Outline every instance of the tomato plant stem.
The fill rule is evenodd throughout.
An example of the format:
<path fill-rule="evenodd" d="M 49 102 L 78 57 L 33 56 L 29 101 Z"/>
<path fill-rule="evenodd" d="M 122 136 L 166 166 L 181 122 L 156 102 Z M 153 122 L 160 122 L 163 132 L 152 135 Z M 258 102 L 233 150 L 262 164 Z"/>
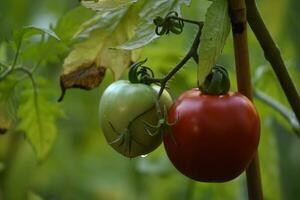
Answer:
<path fill-rule="evenodd" d="M 185 22 L 197 25 L 202 26 L 202 22 L 197 21 L 183 18 L 172 16 L 173 19 L 176 19 L 181 20 Z"/>
<path fill-rule="evenodd" d="M 229 0 L 230 8 L 230 12 L 232 27 L 234 46 L 236 69 L 238 88 L 239 92 L 240 92 L 252 100 L 252 93 L 250 72 L 250 68 L 248 48 L 247 37 L 247 29 L 246 6 L 244 0 Z M 260 173 L 259 161 L 258 157 L 258 153 L 256 153 L 253 159 L 248 167 L 246 171 L 248 192 L 248 198 L 251 200 L 262 200 L 263 196 Z"/>
<path fill-rule="evenodd" d="M 249 24 L 261 46 L 264 52 L 265 57 L 270 63 L 277 77 L 292 108 L 299 122 L 300 120 L 300 98 L 290 76 L 287 70 L 284 62 L 281 55 L 280 51 L 276 45 L 270 33 L 265 25 L 263 20 L 258 10 L 256 5 L 255 0 L 246 0 L 247 12 L 247 17 Z"/>
<path fill-rule="evenodd" d="M 254 96 L 261 101 L 271 107 L 279 113 L 289 122 L 293 129 L 296 134 L 300 137 L 300 125 L 294 113 L 292 112 L 286 107 L 275 100 L 271 97 L 267 95 L 263 92 L 258 90 L 254 90 Z"/>
<path fill-rule="evenodd" d="M 166 86 L 167 82 L 184 66 L 189 59 L 193 58 L 196 63 L 198 63 L 198 52 L 197 52 L 200 41 L 200 37 L 202 32 L 203 24 L 202 22 L 198 22 L 196 23 L 198 26 L 198 31 L 196 35 L 192 45 L 189 51 L 188 52 L 180 62 L 163 78 L 159 79 L 151 79 L 155 82 L 159 82 L 161 86 L 158 96 L 159 99 L 161 95 Z"/>

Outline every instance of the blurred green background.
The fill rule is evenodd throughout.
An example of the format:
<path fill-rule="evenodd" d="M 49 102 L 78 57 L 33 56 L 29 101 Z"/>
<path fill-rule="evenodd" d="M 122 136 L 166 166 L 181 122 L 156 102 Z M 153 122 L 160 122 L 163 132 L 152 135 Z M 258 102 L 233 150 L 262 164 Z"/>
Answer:
<path fill-rule="evenodd" d="M 10 132 L 4 135 L 0 135 L 0 200 L 13 200 L 32 199 L 79 200 L 83 199 L 108 200 L 169 200 L 193 199 L 204 200 L 240 200 L 247 199 L 247 192 L 244 174 L 231 182 L 219 184 L 196 183 L 181 175 L 169 162 L 162 146 L 154 152 L 144 158 L 128 159 L 123 157 L 117 153 L 106 143 L 99 126 L 98 117 L 98 103 L 104 89 L 113 81 L 109 71 L 100 87 L 91 91 L 84 91 L 77 89 L 70 90 L 61 104 L 65 117 L 59 120 L 58 125 L 59 134 L 48 159 L 41 163 L 37 163 L 34 153 L 28 142 L 24 140 L 24 136 L 18 132 Z M 287 200 L 300 199 L 300 138 L 296 137 L 288 123 L 278 113 L 259 101 L 255 100 L 261 119 L 262 129 L 261 140 L 259 148 L 262 180 L 265 199 L 270 200 L 286 199 Z M 298 19 L 300 15 L 300 0 L 260 0 L 258 3 L 266 23 L 281 50 L 289 71 L 299 92 L 300 80 L 300 36 L 300 23 Z M 57 23 L 58 19 L 70 10 L 80 5 L 77 0 L 62 1 L 58 0 L 0 0 L 0 43 L 11 38 L 12 31 L 25 25 L 35 25 L 46 28 Z M 148 58 L 148 65 L 153 67 L 158 75 L 164 74 L 181 59 L 191 44 L 193 36 L 196 32 L 193 27 L 188 25 L 181 36 L 165 36 L 149 45 L 143 50 L 142 58 Z M 265 60 L 262 52 L 252 33 L 249 31 L 249 44 L 252 69 L 253 85 L 288 107 L 288 104 L 270 66 Z M 185 68 L 173 79 L 170 85 L 172 95 L 176 97 L 183 91 L 196 86 L 196 65 L 190 61 Z M 63 55 L 56 59 L 48 61 L 43 68 L 37 71 L 49 80 L 52 89 L 57 97 L 60 95 L 59 80 L 59 75 L 62 69 Z M 234 61 L 232 41 L 231 35 L 226 44 L 220 63 L 226 66 L 230 69 L 233 90 L 235 90 Z M 203 1 L 193 0 L 191 7 L 183 7 L 183 17 L 194 19 L 204 19 Z"/>

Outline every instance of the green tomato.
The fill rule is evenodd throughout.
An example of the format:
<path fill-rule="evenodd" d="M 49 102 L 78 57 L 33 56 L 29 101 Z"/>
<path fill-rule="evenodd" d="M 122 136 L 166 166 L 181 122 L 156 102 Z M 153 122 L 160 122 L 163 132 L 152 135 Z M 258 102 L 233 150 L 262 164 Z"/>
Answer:
<path fill-rule="evenodd" d="M 156 149 L 162 143 L 162 136 L 160 132 L 154 135 L 148 133 L 150 132 L 154 133 L 156 128 L 152 128 L 148 125 L 157 125 L 159 120 L 155 105 L 155 104 L 160 87 L 156 86 L 150 86 L 138 83 L 131 83 L 125 80 L 121 80 L 113 83 L 105 90 L 100 101 L 99 111 L 101 127 L 107 142 L 118 152 L 124 156 L 132 158 L 140 155 L 144 155 L 149 153 Z M 172 104 L 172 99 L 167 91 L 164 91 L 159 101 L 161 109 L 168 109 Z"/>

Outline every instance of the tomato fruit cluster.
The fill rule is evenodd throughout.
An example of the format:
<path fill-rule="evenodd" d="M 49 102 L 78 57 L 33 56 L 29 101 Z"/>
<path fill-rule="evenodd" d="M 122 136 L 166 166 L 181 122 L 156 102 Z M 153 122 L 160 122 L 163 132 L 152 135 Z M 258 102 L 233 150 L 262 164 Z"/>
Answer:
<path fill-rule="evenodd" d="M 226 69 L 221 66 L 215 66 L 199 88 L 186 91 L 173 103 L 169 94 L 165 90 L 157 101 L 160 87 L 149 84 L 149 68 L 142 66 L 145 60 L 133 65 L 129 72 L 129 81 L 122 80 L 113 83 L 104 92 L 100 102 L 100 121 L 103 132 L 108 143 L 118 152 L 127 157 L 131 158 L 149 153 L 158 147 L 163 141 L 166 152 L 171 162 L 181 173 L 194 180 L 206 182 L 223 182 L 231 180 L 237 177 L 246 169 L 258 147 L 260 135 L 260 120 L 254 106 L 250 100 L 238 92 L 229 92 L 230 83 Z M 158 110 L 166 110 L 160 117 Z"/>
<path fill-rule="evenodd" d="M 169 121 L 174 121 L 179 115 L 179 120 L 171 129 L 173 135 L 169 134 L 164 134 L 164 143 L 165 149 L 170 160 L 179 171 L 185 175 L 197 181 L 210 182 L 222 182 L 232 180 L 243 172 L 248 165 L 257 149 L 260 135 L 260 123 L 258 115 L 251 101 L 239 93 L 229 92 L 223 95 L 210 95 L 202 94 L 199 89 L 192 89 L 182 94 L 169 110 Z"/>

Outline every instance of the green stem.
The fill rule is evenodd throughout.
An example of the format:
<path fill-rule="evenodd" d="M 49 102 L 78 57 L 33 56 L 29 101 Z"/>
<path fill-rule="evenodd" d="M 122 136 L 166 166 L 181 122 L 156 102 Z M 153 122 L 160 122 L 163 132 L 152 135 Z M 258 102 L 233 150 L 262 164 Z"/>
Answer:
<path fill-rule="evenodd" d="M 19 42 L 17 46 L 17 50 L 12 64 L 12 71 L 15 67 L 19 56 L 21 45 L 22 45 L 23 37 Z"/>
<path fill-rule="evenodd" d="M 200 38 L 203 26 L 204 25 L 203 22 L 199 22 L 193 21 L 194 22 L 198 25 L 198 29 L 199 28 L 192 45 L 189 51 L 188 52 L 180 62 L 164 77 L 159 79 L 149 78 L 147 81 L 154 83 L 160 83 L 161 88 L 158 94 L 158 99 L 159 99 L 162 93 L 165 88 L 168 81 L 185 65 L 188 60 L 192 58 L 194 59 L 197 64 L 198 62 L 198 52 L 197 54 L 199 43 L 200 45 Z"/>
<path fill-rule="evenodd" d="M 300 98 L 298 94 L 295 86 L 287 70 L 279 49 L 275 43 L 262 18 L 257 8 L 255 0 L 246 0 L 247 12 L 247 17 L 249 24 L 252 29 L 264 52 L 265 57 L 270 63 L 273 69 L 290 104 L 299 122 L 300 120 Z"/>
<path fill-rule="evenodd" d="M 202 26 L 203 22 L 201 22 L 193 20 L 183 18 L 174 16 L 170 17 L 177 20 L 181 20 L 188 23 L 193 24 L 200 26 Z"/>
<path fill-rule="evenodd" d="M 3 68 L 8 68 L 10 66 L 5 63 L 0 61 L 0 66 L 5 67 Z"/>
<path fill-rule="evenodd" d="M 13 70 L 12 66 L 7 66 L 6 68 L 6 72 L 5 70 L 4 72 L 0 74 L 0 81 L 4 80 L 7 76 L 13 72 Z"/>
<path fill-rule="evenodd" d="M 292 112 L 286 107 L 281 104 L 269 96 L 262 92 L 258 90 L 254 90 L 254 96 L 261 101 L 271 107 L 279 113 L 289 122 L 296 134 L 300 137 L 300 125 L 295 116 L 293 112 Z"/>
<path fill-rule="evenodd" d="M 17 46 L 17 50 L 15 55 L 13 61 L 12 65 L 8 66 L 3 63 L 1 63 L 2 66 L 6 66 L 6 68 L 7 70 L 1 74 L 0 75 L 0 81 L 4 79 L 7 76 L 13 72 L 16 66 L 17 61 L 20 53 L 20 49 L 22 44 L 22 39 L 21 39 L 18 44 Z"/>

